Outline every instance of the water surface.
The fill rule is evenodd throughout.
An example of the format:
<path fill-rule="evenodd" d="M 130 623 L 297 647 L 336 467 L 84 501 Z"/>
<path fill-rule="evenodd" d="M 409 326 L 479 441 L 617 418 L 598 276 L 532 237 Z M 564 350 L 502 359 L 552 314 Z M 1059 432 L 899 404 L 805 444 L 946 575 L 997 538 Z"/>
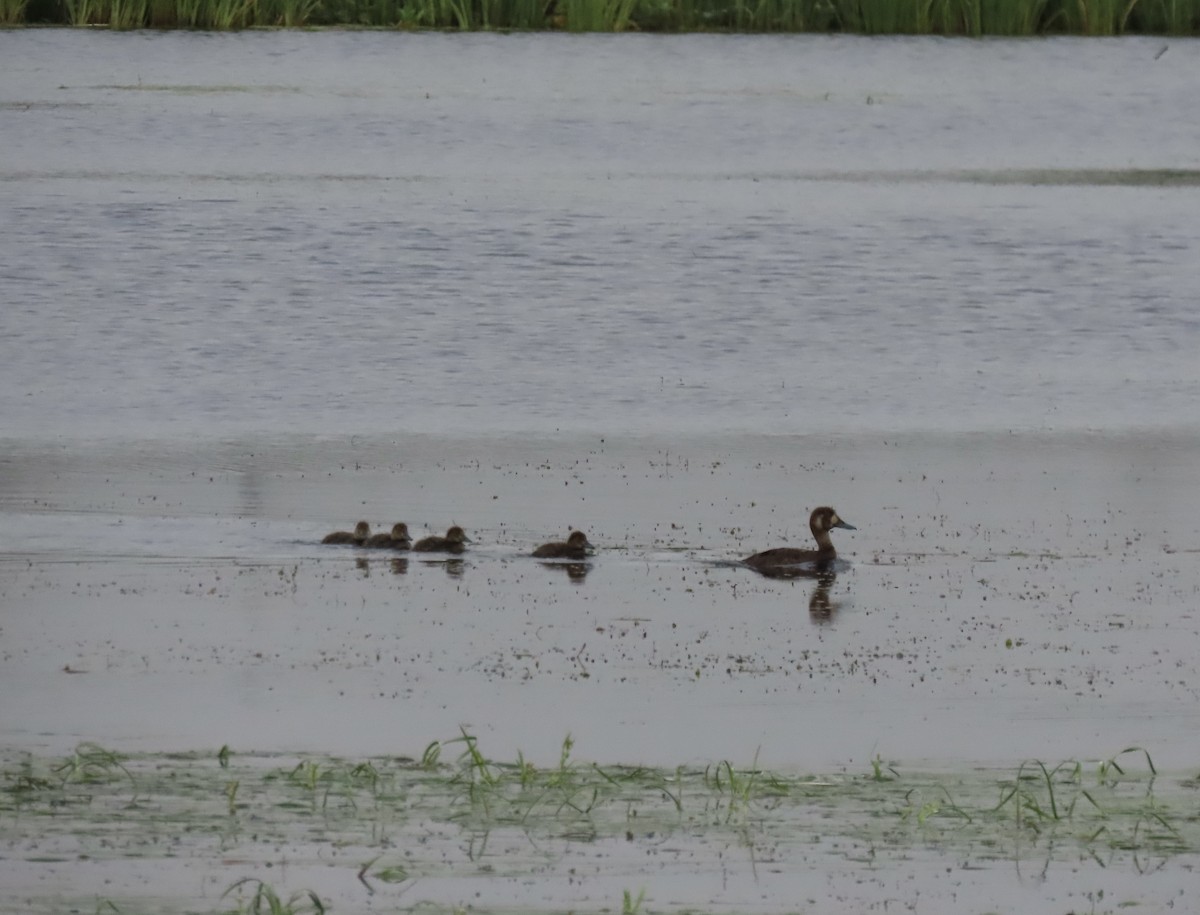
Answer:
<path fill-rule="evenodd" d="M 554 765 L 567 732 L 598 762 L 702 767 L 719 759 L 855 777 L 883 758 L 934 770 L 1108 757 L 1139 744 L 1180 791 L 1198 756 L 1200 363 L 1198 175 L 1200 42 L 1147 40 L 954 41 L 836 37 L 465 35 L 365 33 L 129 34 L 34 30 L 0 33 L 0 418 L 0 747 L 6 760 L 66 753 L 80 740 L 153 755 L 179 751 L 411 756 L 468 726 L 494 756 Z M 1027 847 L 981 863 L 916 835 L 893 856 L 834 848 L 818 814 L 799 819 L 823 845 L 739 845 L 731 854 L 711 833 L 686 839 L 670 872 L 633 844 L 581 888 L 595 845 L 538 859 L 536 875 L 493 872 L 475 857 L 474 836 L 445 828 L 422 891 L 378 903 L 511 909 L 604 908 L 644 884 L 655 907 L 794 910 L 798 898 L 868 909 L 985 899 L 990 911 L 1041 911 L 1169 903 L 1190 881 L 1195 856 L 1167 843 L 1166 861 L 1097 861 L 1087 845 L 1048 855 L 1031 883 Z M 60 911 L 108 886 L 122 910 L 203 907 L 248 871 L 291 891 L 309 879 L 348 910 L 371 910 L 353 863 L 290 833 L 267 853 L 233 830 L 216 856 L 166 871 L 110 849 L 87 866 L 42 860 L 37 828 L 12 840 L 0 909 Z M 763 580 L 735 560 L 771 546 L 808 544 L 807 512 L 828 503 L 859 528 L 835 533 L 847 569 L 829 583 Z M 403 519 L 417 536 L 460 522 L 477 542 L 459 563 L 319 546 L 320 536 L 362 518 L 381 529 Z M 584 568 L 534 562 L 526 553 L 577 526 L 601 549 Z"/>
<path fill-rule="evenodd" d="M 1146 40 L 957 41 L 831 37 L 476 35 L 300 33 L 113 35 L 51 30 L 0 34 L 6 74 L 0 97 L 5 302 L 0 397 L 7 435 L 195 436 L 252 431 L 859 431 L 878 429 L 1066 429 L 1195 424 L 1200 418 L 1194 290 L 1199 287 L 1196 159 L 1200 44 Z"/>

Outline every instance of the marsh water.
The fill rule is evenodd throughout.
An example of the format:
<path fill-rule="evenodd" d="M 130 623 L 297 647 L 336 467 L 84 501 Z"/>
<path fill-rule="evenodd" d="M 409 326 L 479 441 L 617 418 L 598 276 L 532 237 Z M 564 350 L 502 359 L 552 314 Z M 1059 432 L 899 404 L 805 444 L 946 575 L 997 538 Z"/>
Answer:
<path fill-rule="evenodd" d="M 0 748 L 9 767 L 93 741 L 115 751 L 412 756 L 468 727 L 494 755 L 553 763 L 568 732 L 585 759 L 671 768 L 721 760 L 851 776 L 881 762 L 949 773 L 1110 756 L 1136 744 L 1176 783 L 1200 760 L 1200 489 L 1196 485 L 1200 432 L 1200 126 L 1200 43 L 1171 40 L 979 42 L 835 37 L 434 35 L 367 32 L 125 35 L 56 30 L 0 33 Z M 847 857 L 775 846 L 765 877 L 753 851 L 684 838 L 671 866 L 630 858 L 588 879 L 568 854 L 517 875 L 464 855 L 450 827 L 408 896 L 362 896 L 350 870 L 333 872 L 339 911 L 437 903 L 523 911 L 611 905 L 619 887 L 646 886 L 651 908 L 777 911 L 953 906 L 961 893 L 991 912 L 1165 904 L 1187 886 L 1197 851 L 1183 845 L 1153 869 L 1050 853 L 1032 884 L 1011 862 L 965 865 L 952 840 Z M 194 905 L 248 871 L 216 857 L 169 881 L 121 860 L 45 870 L 34 839 L 6 833 L 4 911 L 94 897 L 96 879 L 123 905 Z M 762 579 L 733 560 L 772 545 L 808 545 L 807 512 L 827 502 L 858 527 L 834 538 L 848 567 L 830 581 Z M 319 546 L 321 535 L 360 519 L 435 533 L 461 523 L 476 542 L 459 562 Z M 534 562 L 528 551 L 580 527 L 600 550 L 583 566 Z M 319 844 L 292 855 L 305 879 L 328 867 Z M 783 817 L 792 831 L 815 829 L 802 810 Z M 723 886 L 694 882 L 722 861 Z M 800 880 L 815 860 L 828 878 Z"/>

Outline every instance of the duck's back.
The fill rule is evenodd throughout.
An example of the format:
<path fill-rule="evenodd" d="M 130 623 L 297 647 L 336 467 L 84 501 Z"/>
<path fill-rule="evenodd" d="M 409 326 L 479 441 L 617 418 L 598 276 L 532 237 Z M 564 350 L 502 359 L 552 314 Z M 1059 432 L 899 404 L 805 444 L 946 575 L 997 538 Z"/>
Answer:
<path fill-rule="evenodd" d="M 565 542 L 550 542 L 540 546 L 533 551 L 532 556 L 538 558 L 564 558 L 580 560 L 587 558 L 586 547 L 577 547 Z"/>
<path fill-rule="evenodd" d="M 406 538 L 397 538 L 390 533 L 381 533 L 370 536 L 364 543 L 364 546 L 374 548 L 386 548 L 398 550 L 404 550 L 409 548 L 410 541 Z"/>
<path fill-rule="evenodd" d="M 836 553 L 832 551 L 799 549 L 782 547 L 764 551 L 744 559 L 743 563 L 757 570 L 799 566 L 809 564 L 816 566 L 826 564 L 836 558 Z"/>
<path fill-rule="evenodd" d="M 465 548 L 463 544 L 440 536 L 431 536 L 421 539 L 412 545 L 412 550 L 419 552 L 441 552 L 462 553 Z"/>

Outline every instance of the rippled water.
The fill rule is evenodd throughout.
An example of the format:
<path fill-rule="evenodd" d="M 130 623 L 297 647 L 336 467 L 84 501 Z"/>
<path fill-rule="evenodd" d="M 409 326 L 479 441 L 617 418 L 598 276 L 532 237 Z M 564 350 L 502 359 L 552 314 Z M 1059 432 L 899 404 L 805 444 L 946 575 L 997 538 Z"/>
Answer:
<path fill-rule="evenodd" d="M 313 33 L 114 35 L 53 30 L 0 33 L 0 179 L 3 309 L 0 313 L 0 410 L 7 436 L 191 436 L 253 431 L 400 433 L 576 429 L 780 431 L 1122 427 L 1200 422 L 1198 203 L 1200 43 L 1161 40 L 970 42 L 915 39 Z"/>

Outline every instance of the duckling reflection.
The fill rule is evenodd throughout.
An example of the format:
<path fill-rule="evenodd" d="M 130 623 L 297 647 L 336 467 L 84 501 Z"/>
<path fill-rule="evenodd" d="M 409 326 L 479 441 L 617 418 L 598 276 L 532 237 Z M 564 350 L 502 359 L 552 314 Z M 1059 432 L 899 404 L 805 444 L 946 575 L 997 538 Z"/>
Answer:
<path fill-rule="evenodd" d="M 359 521 L 356 525 L 353 532 L 343 531 L 335 531 L 322 538 L 321 544 L 343 544 L 362 545 L 370 535 L 370 527 L 366 521 Z"/>
<path fill-rule="evenodd" d="M 566 574 L 571 581 L 578 584 L 584 581 L 591 570 L 591 564 L 583 562 L 542 562 L 541 564 L 544 568 L 558 570 Z"/>
<path fill-rule="evenodd" d="M 388 561 L 388 567 L 394 575 L 404 575 L 408 573 L 408 558 L 398 557 Z M 364 578 L 370 577 L 372 568 L 370 559 L 366 556 L 361 556 L 356 559 L 356 568 L 362 572 Z"/>
<path fill-rule="evenodd" d="M 365 539 L 363 546 L 370 548 L 386 548 L 396 550 L 408 550 L 411 544 L 411 540 L 406 523 L 396 523 L 389 532 L 375 534 Z"/>
<path fill-rule="evenodd" d="M 573 530 L 565 542 L 551 542 L 543 544 L 535 549 L 532 554 L 535 558 L 550 559 L 563 559 L 582 560 L 594 552 L 594 548 L 582 531 Z"/>
<path fill-rule="evenodd" d="M 815 550 L 788 548 L 775 548 L 748 557 L 741 562 L 767 577 L 778 578 L 816 577 L 828 571 L 836 571 L 837 554 L 829 533 L 834 528 L 857 530 L 854 526 L 842 520 L 832 507 L 818 507 L 810 514 L 810 529 L 819 547 Z"/>
<path fill-rule="evenodd" d="M 448 529 L 445 537 L 432 536 L 421 539 L 412 545 L 412 550 L 418 552 L 435 552 L 462 553 L 465 549 L 465 544 L 472 542 L 465 534 L 462 528 L 458 526 L 453 526 Z"/>
<path fill-rule="evenodd" d="M 444 568 L 447 576 L 454 579 L 458 579 L 462 578 L 465 567 L 463 559 L 453 558 L 443 561 Z"/>

